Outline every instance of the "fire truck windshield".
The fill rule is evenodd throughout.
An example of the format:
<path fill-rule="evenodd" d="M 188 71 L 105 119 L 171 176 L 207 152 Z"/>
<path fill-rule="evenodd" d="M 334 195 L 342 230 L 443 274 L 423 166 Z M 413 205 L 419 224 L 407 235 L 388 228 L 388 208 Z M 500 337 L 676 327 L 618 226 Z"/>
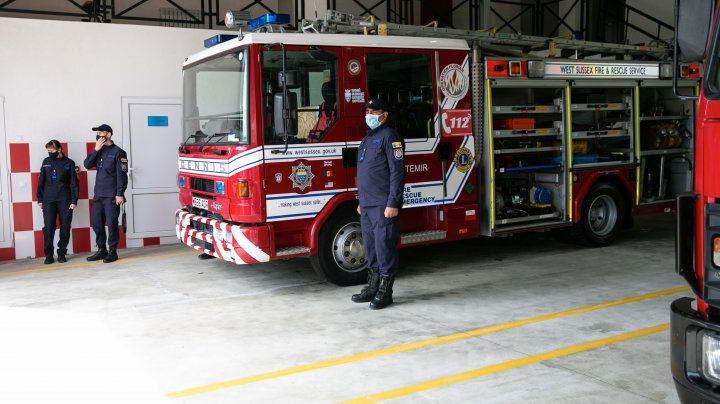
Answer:
<path fill-rule="evenodd" d="M 249 144 L 248 113 L 248 69 L 246 68 L 247 50 L 242 50 L 236 53 L 226 54 L 213 59 L 201 62 L 186 69 L 183 74 L 184 137 L 186 138 L 185 143 L 190 145 L 198 144 Z"/>

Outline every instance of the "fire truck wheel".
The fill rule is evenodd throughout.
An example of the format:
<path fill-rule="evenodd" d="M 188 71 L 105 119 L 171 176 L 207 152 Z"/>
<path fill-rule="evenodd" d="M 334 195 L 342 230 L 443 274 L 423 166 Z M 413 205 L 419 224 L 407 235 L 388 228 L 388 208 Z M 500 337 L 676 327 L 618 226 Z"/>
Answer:
<path fill-rule="evenodd" d="M 616 237 L 625 219 L 624 201 L 622 196 L 615 186 L 605 183 L 599 183 L 594 186 L 586 196 L 583 202 L 583 209 L 580 223 L 573 226 L 572 233 L 573 238 L 581 241 L 586 245 L 593 247 L 601 247 L 606 246 L 612 243 Z"/>
<path fill-rule="evenodd" d="M 363 247 L 359 216 L 353 211 L 337 211 L 321 229 L 319 237 L 318 254 L 311 257 L 311 262 L 314 269 L 320 276 L 339 286 L 348 286 L 360 284 L 366 281 L 367 276 L 366 269 L 367 264 Z"/>

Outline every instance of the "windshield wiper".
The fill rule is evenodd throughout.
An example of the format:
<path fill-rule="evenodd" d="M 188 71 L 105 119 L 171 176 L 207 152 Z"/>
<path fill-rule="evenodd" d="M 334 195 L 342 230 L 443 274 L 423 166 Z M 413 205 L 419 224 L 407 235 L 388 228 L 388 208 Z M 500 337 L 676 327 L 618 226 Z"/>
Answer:
<path fill-rule="evenodd" d="M 210 135 L 203 145 L 200 147 L 199 152 L 202 152 L 203 148 L 214 138 L 221 136 L 226 136 L 234 133 L 232 132 L 219 132 L 212 135 Z"/>
<path fill-rule="evenodd" d="M 202 138 L 207 136 L 206 134 L 199 130 L 194 133 L 189 135 L 181 145 L 178 150 L 182 153 L 189 153 L 185 148 L 185 147 L 190 139 L 191 138 Z"/>

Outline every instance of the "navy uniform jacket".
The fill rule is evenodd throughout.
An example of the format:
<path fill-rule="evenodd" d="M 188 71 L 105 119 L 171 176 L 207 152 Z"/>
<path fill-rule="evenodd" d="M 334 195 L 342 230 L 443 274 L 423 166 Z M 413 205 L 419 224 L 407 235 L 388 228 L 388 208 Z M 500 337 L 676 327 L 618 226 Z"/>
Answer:
<path fill-rule="evenodd" d="M 393 129 L 384 124 L 377 128 L 368 132 L 360 144 L 358 155 L 358 162 L 357 181 L 360 207 L 381 206 L 393 208 L 398 208 L 402 207 L 405 169 L 404 164 L 404 143 L 402 137 Z"/>
<path fill-rule="evenodd" d="M 43 160 L 38 182 L 36 195 L 38 203 L 42 203 L 45 201 L 70 201 L 71 204 L 77 204 L 79 191 L 78 178 L 75 169 L 75 162 L 67 157 L 63 157 L 59 159 L 48 157 Z"/>
<path fill-rule="evenodd" d="M 102 147 L 100 151 L 93 150 L 84 161 L 84 165 L 87 170 L 96 167 L 97 171 L 94 190 L 94 198 L 103 197 L 108 197 L 123 196 L 128 184 L 128 162 L 126 152 L 114 143 L 111 145 Z"/>

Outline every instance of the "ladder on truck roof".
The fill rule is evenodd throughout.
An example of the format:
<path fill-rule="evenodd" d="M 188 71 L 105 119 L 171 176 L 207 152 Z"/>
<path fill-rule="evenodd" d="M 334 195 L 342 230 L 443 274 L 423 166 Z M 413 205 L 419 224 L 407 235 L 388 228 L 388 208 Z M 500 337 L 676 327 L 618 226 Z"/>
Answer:
<path fill-rule="evenodd" d="M 549 56 L 554 57 L 557 48 L 571 50 L 604 54 L 627 55 L 638 57 L 649 57 L 656 60 L 660 60 L 668 57 L 672 49 L 668 47 L 659 47 L 596 42 L 561 38 L 553 38 L 515 34 L 498 33 L 489 31 L 475 31 L 447 28 L 440 28 L 436 26 L 421 26 L 381 22 L 377 22 L 372 18 L 359 18 L 349 14 L 329 9 L 324 19 L 302 21 L 301 30 L 305 32 L 326 33 L 345 33 L 444 38 L 466 40 L 469 44 L 492 50 L 493 46 L 516 48 L 521 48 L 524 55 L 529 51 L 549 50 Z"/>

